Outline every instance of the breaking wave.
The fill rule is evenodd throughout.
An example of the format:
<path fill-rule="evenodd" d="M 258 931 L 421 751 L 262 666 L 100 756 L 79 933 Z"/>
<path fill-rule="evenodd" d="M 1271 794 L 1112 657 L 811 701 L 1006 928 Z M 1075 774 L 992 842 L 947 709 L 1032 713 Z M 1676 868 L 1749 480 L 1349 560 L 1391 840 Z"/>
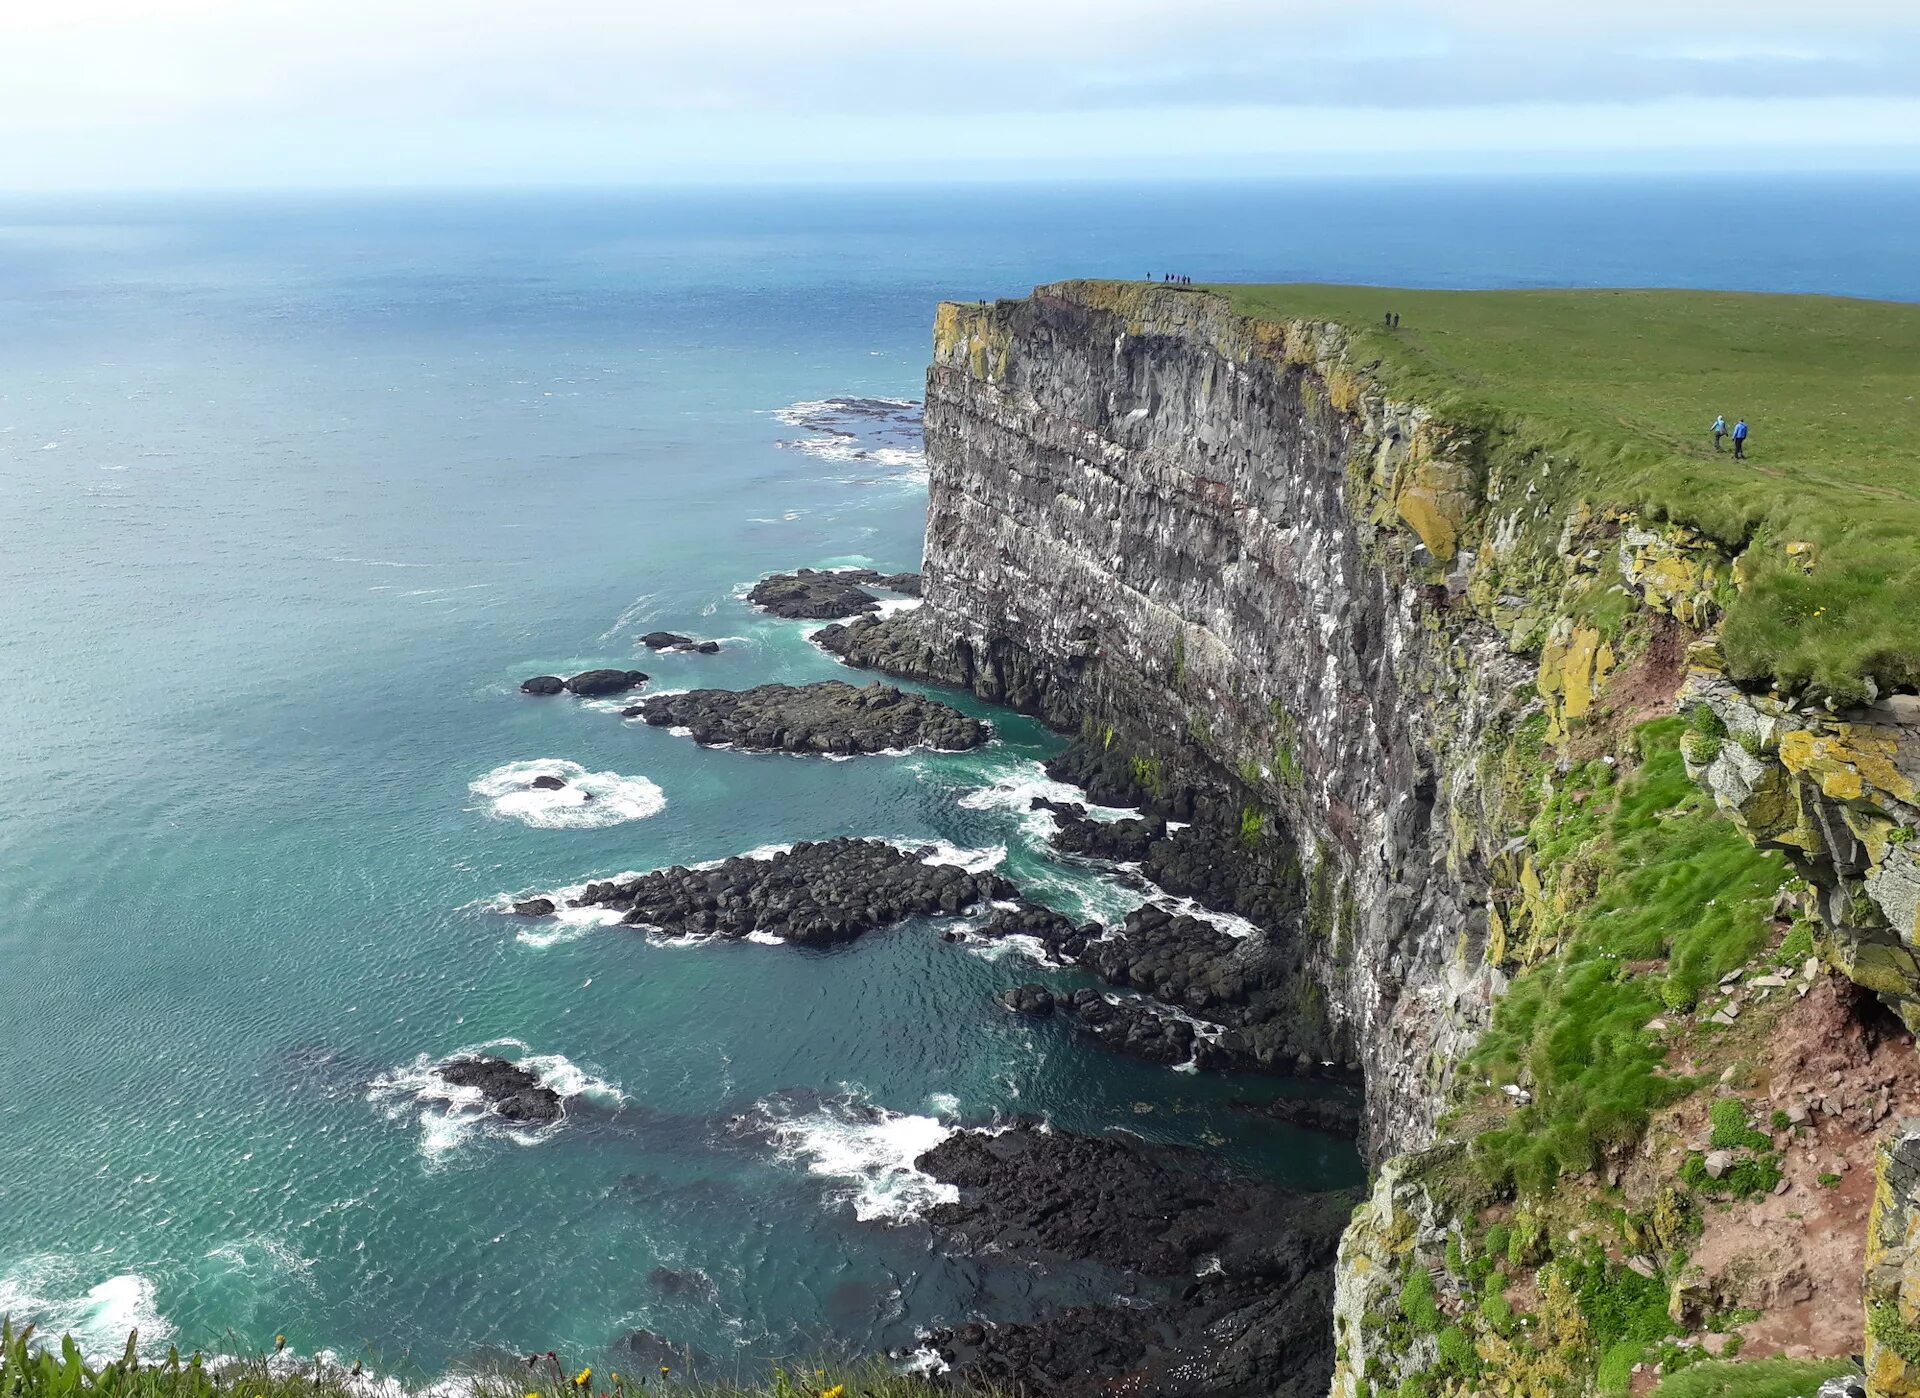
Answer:
<path fill-rule="evenodd" d="M 647 778 L 608 772 L 590 772 L 577 763 L 559 759 L 536 759 L 506 763 L 472 782 L 468 791 L 488 802 L 488 812 L 497 818 L 514 819 L 533 828 L 601 828 L 655 816 L 667 805 L 662 788 Z M 565 785 L 544 788 L 533 785 L 535 779 L 544 776 L 558 779 Z"/>

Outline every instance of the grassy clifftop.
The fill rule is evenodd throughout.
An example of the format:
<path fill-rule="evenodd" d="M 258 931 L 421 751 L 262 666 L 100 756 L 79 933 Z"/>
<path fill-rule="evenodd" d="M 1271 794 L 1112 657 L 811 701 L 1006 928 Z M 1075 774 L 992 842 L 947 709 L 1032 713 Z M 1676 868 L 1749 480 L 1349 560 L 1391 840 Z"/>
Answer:
<path fill-rule="evenodd" d="M 1395 398 L 1424 405 L 1478 432 L 1490 466 L 1552 461 L 1572 468 L 1540 474 L 1539 490 L 1690 526 L 1742 556 L 1738 595 L 1727 598 L 1723 642 L 1734 677 L 1842 700 L 1920 685 L 1920 305 L 1799 296 L 1652 290 L 1451 292 L 1314 285 L 1206 286 L 1251 321 L 1330 321 L 1344 326 L 1356 365 Z M 1717 413 L 1751 426 L 1747 461 L 1714 450 L 1707 430 Z M 1388 310 L 1402 317 L 1398 330 L 1382 325 Z"/>

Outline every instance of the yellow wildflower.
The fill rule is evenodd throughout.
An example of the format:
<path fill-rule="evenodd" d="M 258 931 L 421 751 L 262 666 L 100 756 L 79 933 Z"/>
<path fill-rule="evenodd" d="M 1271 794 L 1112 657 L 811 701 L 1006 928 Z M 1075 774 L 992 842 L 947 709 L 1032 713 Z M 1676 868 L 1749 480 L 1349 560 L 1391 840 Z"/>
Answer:
<path fill-rule="evenodd" d="M 275 1350 L 276 1354 L 281 1352 L 285 1349 L 287 1342 L 287 1337 L 283 1334 L 277 1334 L 275 1337 Z"/>
<path fill-rule="evenodd" d="M 592 1375 L 591 1367 L 585 1367 L 573 1378 L 574 1385 L 584 1389 L 590 1382 Z"/>
<path fill-rule="evenodd" d="M 837 1384 L 822 1391 L 818 1398 L 843 1398 L 845 1391 L 845 1384 Z"/>

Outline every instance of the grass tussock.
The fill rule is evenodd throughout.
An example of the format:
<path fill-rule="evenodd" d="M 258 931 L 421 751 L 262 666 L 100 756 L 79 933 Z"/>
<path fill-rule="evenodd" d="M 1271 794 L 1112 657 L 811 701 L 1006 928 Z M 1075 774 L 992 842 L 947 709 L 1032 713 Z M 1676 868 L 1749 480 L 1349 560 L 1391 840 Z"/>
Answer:
<path fill-rule="evenodd" d="M 283 1336 L 270 1353 L 243 1358 L 209 1358 L 197 1352 L 184 1356 L 172 1348 L 161 1360 L 140 1358 L 137 1333 L 129 1336 L 123 1355 L 108 1363 L 94 1363 L 84 1358 L 70 1336 L 54 1343 L 39 1343 L 31 1325 L 18 1331 L 0 1317 L 0 1398 L 404 1398 L 410 1390 L 396 1380 L 353 1366 L 303 1359 L 286 1352 Z M 635 1374 L 584 1366 L 571 1370 L 554 1354 L 530 1356 L 525 1370 L 483 1372 L 433 1384 L 436 1395 L 456 1388 L 475 1398 L 799 1398 L 994 1398 L 988 1390 L 958 1389 L 945 1382 L 897 1372 L 881 1361 L 806 1364 L 774 1368 L 761 1379 L 717 1379 L 660 1368 L 656 1372 Z"/>
<path fill-rule="evenodd" d="M 1920 305 L 1821 297 L 1666 290 L 1452 292 L 1309 285 L 1212 287 L 1244 315 L 1263 320 L 1318 319 L 1347 326 L 1356 357 L 1390 395 L 1426 405 L 1475 432 L 1490 470 L 1523 479 L 1548 502 L 1625 508 L 1692 527 L 1744 556 L 1745 585 L 1728 607 L 1722 641 L 1734 677 L 1845 699 L 1859 698 L 1870 675 L 1880 690 L 1920 685 L 1920 611 L 1902 601 L 1920 594 L 1920 403 L 1914 396 L 1912 366 L 1920 361 Z M 1746 461 L 1714 449 L 1707 429 L 1717 413 L 1752 426 Z M 1381 324 L 1389 308 L 1403 317 L 1397 330 Z"/>
<path fill-rule="evenodd" d="M 1556 863 L 1582 865 L 1592 880 L 1592 895 L 1572 914 L 1564 942 L 1554 953 L 1516 976 L 1470 1059 L 1470 1072 L 1497 1085 L 1518 1084 L 1532 1099 L 1472 1141 L 1472 1157 L 1489 1184 L 1526 1193 L 1546 1192 L 1561 1175 L 1592 1169 L 1603 1151 L 1637 1141 L 1654 1110 L 1691 1090 L 1693 1083 L 1664 1071 L 1664 1047 L 1647 1025 L 1664 1013 L 1692 1007 L 1727 972 L 1746 963 L 1767 944 L 1774 898 L 1788 871 L 1778 855 L 1756 851 L 1686 776 L 1680 751 L 1682 720 L 1670 717 L 1642 726 L 1634 736 L 1642 762 L 1632 774 L 1610 787 L 1598 783 L 1581 816 L 1561 821 L 1550 849 Z"/>
<path fill-rule="evenodd" d="M 1653 1398 L 1811 1398 L 1825 1379 L 1855 1371 L 1850 1359 L 1789 1360 L 1781 1357 L 1746 1361 L 1708 1361 L 1693 1366 L 1665 1379 L 1653 1390 Z"/>

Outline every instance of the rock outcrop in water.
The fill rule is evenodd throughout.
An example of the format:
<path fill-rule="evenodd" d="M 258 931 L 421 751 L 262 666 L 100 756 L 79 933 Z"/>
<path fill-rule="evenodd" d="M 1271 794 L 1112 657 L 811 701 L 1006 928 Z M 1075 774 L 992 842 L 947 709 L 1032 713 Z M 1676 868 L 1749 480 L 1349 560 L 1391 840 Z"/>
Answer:
<path fill-rule="evenodd" d="M 766 857 L 737 856 L 707 867 L 676 866 L 630 877 L 589 883 L 571 903 L 576 907 L 598 906 L 623 911 L 623 922 L 671 936 L 743 938 L 754 934 L 802 946 L 822 946 L 845 942 L 916 916 L 951 916 L 1018 894 L 1006 880 L 990 872 L 977 873 L 936 860 L 933 848 L 907 852 L 880 840 L 846 838 L 799 844 Z"/>
<path fill-rule="evenodd" d="M 536 1074 L 502 1058 L 486 1055 L 451 1059 L 435 1068 L 435 1074 L 451 1086 L 477 1089 L 495 1114 L 514 1122 L 539 1125 L 556 1121 L 562 1115 L 563 1097 L 556 1091 L 543 1085 Z"/>
<path fill-rule="evenodd" d="M 727 744 L 745 751 L 843 755 L 871 754 L 917 748 L 956 751 L 980 747 L 991 735 L 988 726 L 938 701 L 887 685 L 854 686 L 841 681 L 825 681 L 802 686 L 771 684 L 741 691 L 701 689 L 649 698 L 637 706 L 637 715 L 653 726 L 684 727 L 702 745 Z"/>
<path fill-rule="evenodd" d="M 654 651 L 665 650 L 706 654 L 719 653 L 720 643 L 712 640 L 696 640 L 683 634 L 664 631 L 652 631 L 640 637 L 641 644 Z"/>
<path fill-rule="evenodd" d="M 912 598 L 921 594 L 921 577 L 915 573 L 885 574 L 865 568 L 841 570 L 804 570 L 770 575 L 754 585 L 747 594 L 750 603 L 774 615 L 789 619 L 827 620 L 877 612 L 881 602 L 866 588 L 878 587 Z"/>
<path fill-rule="evenodd" d="M 567 690 L 577 696 L 590 697 L 620 693 L 644 684 L 650 677 L 639 670 L 595 669 L 571 676 L 565 683 Z"/>
<path fill-rule="evenodd" d="M 585 671 L 566 679 L 550 675 L 533 676 L 523 681 L 520 686 L 522 693 L 544 697 L 569 692 L 582 697 L 593 697 L 620 693 L 645 683 L 650 677 L 642 671 L 604 668 Z"/>

